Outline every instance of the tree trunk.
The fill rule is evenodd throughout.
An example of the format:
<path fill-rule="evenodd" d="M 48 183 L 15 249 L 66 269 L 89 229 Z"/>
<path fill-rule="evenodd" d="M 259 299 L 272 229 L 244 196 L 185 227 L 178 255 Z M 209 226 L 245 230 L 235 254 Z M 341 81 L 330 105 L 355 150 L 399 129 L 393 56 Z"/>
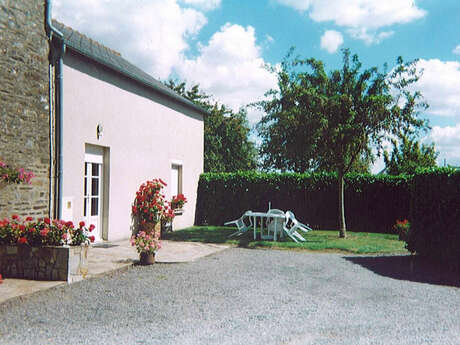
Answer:
<path fill-rule="evenodd" d="M 346 238 L 346 225 L 345 220 L 344 199 L 344 176 L 343 171 L 338 171 L 338 183 L 339 189 L 338 187 L 339 195 L 339 237 L 342 238 Z"/>

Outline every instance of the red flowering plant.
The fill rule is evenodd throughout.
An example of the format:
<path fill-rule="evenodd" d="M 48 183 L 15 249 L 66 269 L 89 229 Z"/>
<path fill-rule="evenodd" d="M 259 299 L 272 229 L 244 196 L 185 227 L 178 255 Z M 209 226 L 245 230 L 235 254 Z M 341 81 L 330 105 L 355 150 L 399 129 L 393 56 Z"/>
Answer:
<path fill-rule="evenodd" d="M 410 234 L 410 222 L 406 219 L 402 220 L 396 220 L 396 222 L 394 226 L 393 227 L 394 231 L 399 234 L 399 239 L 406 242 L 408 241 Z"/>
<path fill-rule="evenodd" d="M 153 179 L 142 184 L 137 192 L 132 209 L 133 216 L 136 216 L 141 224 L 150 223 L 158 223 L 174 217 L 174 214 L 172 210 L 171 205 L 165 198 L 165 194 L 162 194 L 162 189 L 167 185 L 162 179 Z"/>
<path fill-rule="evenodd" d="M 175 217 L 174 212 L 161 190 L 167 185 L 162 179 L 153 179 L 142 184 L 137 192 L 132 209 L 132 213 L 139 223 L 142 231 L 137 231 L 131 238 L 131 244 L 137 247 L 137 251 L 140 253 L 144 252 L 149 253 L 153 253 L 162 246 L 159 240 L 160 234 L 155 232 L 155 224 L 159 224 L 170 221 Z"/>
<path fill-rule="evenodd" d="M 23 168 L 15 169 L 10 167 L 4 162 L 0 161 L 0 181 L 8 183 L 24 183 L 31 184 L 31 179 L 35 176 L 31 171 L 27 171 Z"/>
<path fill-rule="evenodd" d="M 182 194 L 178 194 L 177 196 L 173 196 L 173 197 L 170 203 L 171 203 L 171 208 L 174 210 L 178 209 L 182 209 L 184 205 L 187 201 L 186 197 Z"/>
<path fill-rule="evenodd" d="M 22 244 L 34 247 L 48 246 L 57 246 L 68 245 L 75 246 L 83 244 L 88 244 L 94 241 L 95 237 L 89 234 L 94 229 L 94 225 L 90 225 L 87 229 L 84 222 L 80 222 L 79 227 L 75 227 L 72 222 L 47 218 L 41 218 L 35 221 L 32 217 L 28 217 L 23 220 L 17 215 L 13 215 L 10 219 L 6 218 L 0 221 L 0 244 Z"/>

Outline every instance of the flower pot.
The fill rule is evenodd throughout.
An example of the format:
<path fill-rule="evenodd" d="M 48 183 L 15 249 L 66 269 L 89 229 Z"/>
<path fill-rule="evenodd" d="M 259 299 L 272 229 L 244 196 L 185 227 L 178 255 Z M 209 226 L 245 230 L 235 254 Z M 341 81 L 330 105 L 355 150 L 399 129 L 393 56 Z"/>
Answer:
<path fill-rule="evenodd" d="M 73 246 L 54 246 L 32 247 L 25 245 L 0 245 L 0 274 L 8 278 L 13 278 L 37 280 L 60 281 L 66 281 L 70 282 L 78 276 L 85 276 L 88 269 L 88 263 L 87 261 L 89 245 Z"/>
<path fill-rule="evenodd" d="M 151 265 L 155 263 L 155 253 L 141 252 L 140 255 L 140 264 L 143 265 Z"/>
<path fill-rule="evenodd" d="M 147 232 L 145 233 L 153 234 L 159 238 L 161 238 L 161 222 L 153 223 L 147 222 L 141 225 L 141 230 Z"/>

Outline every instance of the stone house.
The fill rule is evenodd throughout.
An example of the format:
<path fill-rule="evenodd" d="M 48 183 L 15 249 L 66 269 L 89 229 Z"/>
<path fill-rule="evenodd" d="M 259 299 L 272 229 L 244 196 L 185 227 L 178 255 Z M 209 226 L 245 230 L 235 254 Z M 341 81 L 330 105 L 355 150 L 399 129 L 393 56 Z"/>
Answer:
<path fill-rule="evenodd" d="M 130 237 L 131 205 L 141 182 L 158 177 L 168 182 L 165 192 L 168 199 L 179 193 L 185 194 L 188 200 L 183 213 L 174 218 L 175 229 L 193 225 L 198 181 L 203 168 L 203 139 L 205 111 L 186 99 L 178 95 L 149 75 L 127 61 L 118 53 L 50 18 L 50 2 L 21 0 L 13 2 L 6 1 L 9 17 L 0 16 L 0 26 L 8 26 L 11 18 L 19 22 L 17 28 L 11 30 L 11 40 L 0 44 L 11 54 L 6 64 L 13 64 L 19 52 L 26 55 L 20 68 L 8 65 L 0 72 L 7 78 L 7 94 L 13 105 L 7 111 L 1 110 L 0 158 L 15 166 L 23 166 L 37 175 L 31 186 L 8 186 L 2 190 L 0 197 L 0 216 L 7 216 L 14 212 L 24 215 L 50 216 L 76 222 L 82 220 L 96 225 L 96 235 L 102 240 L 116 240 Z M 22 70 L 20 79 L 13 79 L 11 68 Z M 17 31 L 21 31 L 22 49 L 14 48 L 18 38 Z M 41 64 L 28 63 L 29 55 L 33 55 Z M 22 90 L 22 84 L 28 85 L 32 91 Z M 21 92 L 29 98 L 23 100 Z M 28 123 L 33 117 L 35 124 Z M 29 37 L 30 30 L 36 33 Z M 35 24 L 28 22 L 33 18 Z"/>

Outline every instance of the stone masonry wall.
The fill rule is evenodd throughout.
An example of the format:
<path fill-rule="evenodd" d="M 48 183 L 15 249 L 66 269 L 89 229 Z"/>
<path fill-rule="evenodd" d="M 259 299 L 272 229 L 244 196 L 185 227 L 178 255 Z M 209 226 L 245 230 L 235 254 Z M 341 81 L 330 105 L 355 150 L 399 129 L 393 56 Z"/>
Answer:
<path fill-rule="evenodd" d="M 0 219 L 15 213 L 21 215 L 44 216 L 49 213 L 49 171 L 50 165 L 49 154 L 50 150 L 49 129 L 49 91 L 48 60 L 49 45 L 47 39 L 45 29 L 45 0 L 0 0 L 0 160 L 15 168 L 23 168 L 34 173 L 36 177 L 32 179 L 32 185 L 27 184 L 0 186 Z"/>

